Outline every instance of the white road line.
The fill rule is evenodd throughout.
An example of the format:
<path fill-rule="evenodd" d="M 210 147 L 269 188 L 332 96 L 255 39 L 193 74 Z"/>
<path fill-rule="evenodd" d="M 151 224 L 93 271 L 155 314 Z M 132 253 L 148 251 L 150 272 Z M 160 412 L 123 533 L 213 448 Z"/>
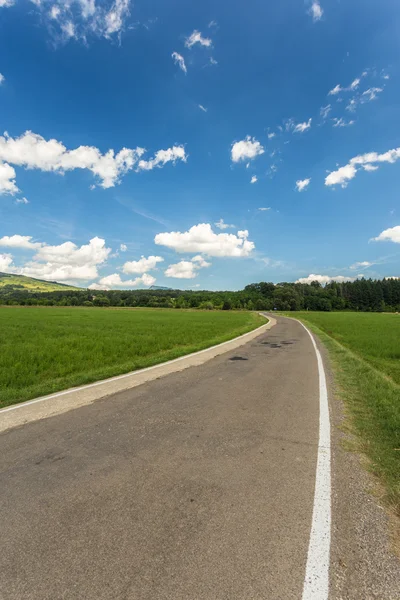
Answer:
<path fill-rule="evenodd" d="M 302 600 L 329 600 L 329 577 L 331 530 L 331 452 L 329 407 L 325 372 L 322 358 L 311 332 L 302 323 L 298 321 L 308 333 L 312 341 L 317 357 L 319 377 L 319 407 L 320 411 L 319 422 L 319 440 L 312 523 L 309 544 L 305 578 L 303 588 Z"/>
<path fill-rule="evenodd" d="M 81 386 L 72 388 L 49 395 L 45 396 L 4 408 L 0 410 L 0 415 L 7 412 L 22 409 L 28 406 L 46 401 L 76 392 L 87 390 L 87 389 L 103 385 L 111 382 L 120 380 L 154 370 L 159 369 L 161 367 L 183 361 L 192 357 L 206 353 L 215 349 L 232 343 L 250 336 L 256 332 L 261 330 L 270 324 L 271 326 L 276 322 L 270 317 L 268 317 L 262 313 L 258 313 L 268 319 L 268 323 L 239 336 L 221 343 L 183 356 L 145 368 L 133 371 L 120 375 L 105 379 Z"/>

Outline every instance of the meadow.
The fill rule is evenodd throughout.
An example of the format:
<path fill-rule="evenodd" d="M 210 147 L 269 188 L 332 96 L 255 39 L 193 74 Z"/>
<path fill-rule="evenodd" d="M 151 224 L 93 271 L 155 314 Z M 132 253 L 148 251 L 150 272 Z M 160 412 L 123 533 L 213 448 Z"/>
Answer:
<path fill-rule="evenodd" d="M 385 497 L 400 517 L 400 315 L 377 313 L 322 313 L 298 312 L 290 315 L 300 319 L 316 333 L 329 350 L 340 394 L 344 401 L 347 417 L 346 424 L 354 435 L 354 447 L 364 453 L 368 457 L 371 470 L 378 476 L 385 485 Z"/>
<path fill-rule="evenodd" d="M 146 367 L 190 353 L 239 336 L 265 323 L 266 319 L 255 313 L 227 311 L 190 311 L 154 309 L 65 308 L 51 307 L 1 307 L 0 312 L 0 406 L 5 406 L 71 387 L 91 382 Z"/>

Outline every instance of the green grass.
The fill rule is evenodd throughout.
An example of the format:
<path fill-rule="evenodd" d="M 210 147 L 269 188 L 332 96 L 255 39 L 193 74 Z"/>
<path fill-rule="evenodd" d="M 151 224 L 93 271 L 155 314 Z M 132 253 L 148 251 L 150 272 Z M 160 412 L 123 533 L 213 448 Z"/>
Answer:
<path fill-rule="evenodd" d="M 318 335 L 329 351 L 341 395 L 344 401 L 348 418 L 347 422 L 352 432 L 356 434 L 357 448 L 366 454 L 370 461 L 371 469 L 385 484 L 387 502 L 400 514 L 400 346 L 400 316 L 392 314 L 354 313 L 303 313 L 288 314 L 301 319 Z"/>
<path fill-rule="evenodd" d="M 54 307 L 2 307 L 0 311 L 0 406 L 8 405 L 71 387 L 95 381 L 145 367 L 181 356 L 233 338 L 249 331 L 266 322 L 264 318 L 255 313 L 226 311 L 215 312 L 144 309 L 60 308 Z"/>
<path fill-rule="evenodd" d="M 20 275 L 0 273 L 0 289 L 6 287 L 11 287 L 14 289 L 23 289 L 32 292 L 46 292 L 59 291 L 78 290 L 79 288 L 55 282 L 44 281 Z"/>

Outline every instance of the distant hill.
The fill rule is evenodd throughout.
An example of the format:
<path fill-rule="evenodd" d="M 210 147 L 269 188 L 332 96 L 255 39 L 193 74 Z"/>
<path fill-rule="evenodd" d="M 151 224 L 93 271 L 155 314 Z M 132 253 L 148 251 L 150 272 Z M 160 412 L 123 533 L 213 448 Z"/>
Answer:
<path fill-rule="evenodd" d="M 56 291 L 77 290 L 81 288 L 55 282 L 41 280 L 28 277 L 21 275 L 1 273 L 0 271 L 0 291 L 13 290 L 26 290 L 32 292 L 49 292 Z"/>
<path fill-rule="evenodd" d="M 168 287 L 158 286 L 153 285 L 153 286 L 150 287 L 149 290 L 160 290 L 169 291 L 173 291 L 173 289 Z"/>

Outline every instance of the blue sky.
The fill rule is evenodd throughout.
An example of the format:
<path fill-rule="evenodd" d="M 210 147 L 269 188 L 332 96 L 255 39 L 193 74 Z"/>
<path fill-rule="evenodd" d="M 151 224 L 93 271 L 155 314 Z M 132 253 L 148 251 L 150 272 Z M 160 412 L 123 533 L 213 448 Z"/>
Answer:
<path fill-rule="evenodd" d="M 251 282 L 367 277 L 400 276 L 400 152 L 399 3 L 394 0 L 250 1 L 188 1 L 70 0 L 0 0 L 0 250 L 0 270 L 99 288 L 140 288 L 154 284 L 176 288 L 239 289 Z"/>

